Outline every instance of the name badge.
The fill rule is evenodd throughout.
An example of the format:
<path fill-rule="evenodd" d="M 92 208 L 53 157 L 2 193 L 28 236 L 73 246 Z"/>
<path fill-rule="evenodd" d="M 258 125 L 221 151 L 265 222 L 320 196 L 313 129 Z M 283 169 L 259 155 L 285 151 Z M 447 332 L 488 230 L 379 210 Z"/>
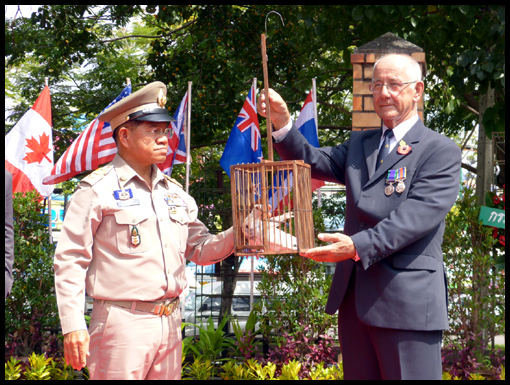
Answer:
<path fill-rule="evenodd" d="M 114 198 L 117 200 L 127 200 L 134 197 L 131 189 L 127 189 L 125 190 L 115 190 L 114 193 Z"/>
<path fill-rule="evenodd" d="M 132 198 L 134 199 L 122 200 L 118 201 L 117 203 L 118 207 L 126 207 L 131 206 L 140 205 L 140 202 L 138 198 Z"/>

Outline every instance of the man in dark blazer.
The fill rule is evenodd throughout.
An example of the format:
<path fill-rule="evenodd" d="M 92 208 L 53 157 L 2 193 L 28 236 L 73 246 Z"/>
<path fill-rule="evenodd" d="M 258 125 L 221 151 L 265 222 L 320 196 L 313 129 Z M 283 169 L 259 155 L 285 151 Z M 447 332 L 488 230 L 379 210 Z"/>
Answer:
<path fill-rule="evenodd" d="M 441 247 L 447 214 L 458 196 L 461 159 L 460 149 L 452 140 L 425 127 L 417 113 L 417 104 L 424 91 L 420 66 L 414 59 L 404 55 L 388 55 L 376 62 L 371 88 L 374 98 L 374 109 L 383 122 L 382 130 L 352 132 L 349 140 L 336 147 L 315 148 L 309 144 L 292 123 L 286 104 L 278 94 L 271 90 L 269 94 L 276 149 L 282 159 L 302 159 L 312 166 L 312 177 L 346 185 L 346 218 L 344 234 L 320 234 L 319 239 L 334 243 L 310 250 L 302 255 L 320 261 L 337 262 L 326 308 L 328 315 L 339 311 L 339 333 L 346 379 L 442 379 L 441 352 L 442 331 L 448 329 L 447 308 L 447 286 Z M 265 96 L 262 92 L 258 104 L 259 111 L 264 117 L 266 109 Z"/>
<path fill-rule="evenodd" d="M 12 198 L 12 174 L 7 170 L 5 170 L 5 299 L 9 294 L 13 284 L 12 270 L 14 259 L 13 213 Z"/>

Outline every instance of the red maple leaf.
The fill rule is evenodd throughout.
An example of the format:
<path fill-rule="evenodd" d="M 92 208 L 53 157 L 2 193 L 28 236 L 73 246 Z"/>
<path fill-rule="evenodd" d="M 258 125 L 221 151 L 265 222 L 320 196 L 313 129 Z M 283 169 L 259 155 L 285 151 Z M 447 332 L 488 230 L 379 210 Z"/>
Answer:
<path fill-rule="evenodd" d="M 27 153 L 23 160 L 26 160 L 28 164 L 37 162 L 41 163 L 43 159 L 47 159 L 51 164 L 51 160 L 45 155 L 52 150 L 49 146 L 49 137 L 45 132 L 40 136 L 39 141 L 33 137 L 29 139 L 26 139 L 27 144 L 25 146 L 34 152 Z"/>

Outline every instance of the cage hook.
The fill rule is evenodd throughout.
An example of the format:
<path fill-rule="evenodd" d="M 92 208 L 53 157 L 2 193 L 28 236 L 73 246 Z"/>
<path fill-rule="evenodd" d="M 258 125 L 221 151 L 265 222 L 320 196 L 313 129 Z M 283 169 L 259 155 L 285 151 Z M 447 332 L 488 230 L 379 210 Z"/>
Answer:
<path fill-rule="evenodd" d="M 276 11 L 271 11 L 267 13 L 265 20 L 265 33 L 267 37 L 267 22 L 268 16 L 272 13 L 276 13 L 279 17 L 280 15 L 280 18 L 282 22 L 283 26 L 285 26 L 283 19 L 281 15 L 281 14 Z"/>

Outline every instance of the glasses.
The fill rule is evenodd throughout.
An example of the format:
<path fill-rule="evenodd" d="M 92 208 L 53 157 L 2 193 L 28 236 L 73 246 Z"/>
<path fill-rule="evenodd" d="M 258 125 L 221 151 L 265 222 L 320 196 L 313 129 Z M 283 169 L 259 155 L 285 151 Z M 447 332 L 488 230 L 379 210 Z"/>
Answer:
<path fill-rule="evenodd" d="M 170 133 L 170 128 L 165 128 L 163 129 L 153 129 L 146 131 L 145 132 L 146 136 L 149 136 L 154 139 L 157 139 L 163 136 L 168 136 L 169 131 Z"/>
<path fill-rule="evenodd" d="M 371 83 L 369 86 L 369 90 L 373 93 L 378 93 L 382 92 L 383 87 L 386 86 L 389 92 L 393 94 L 395 94 L 401 92 L 404 87 L 404 85 L 411 84 L 417 82 L 417 80 L 415 81 L 406 82 L 402 83 L 398 82 L 385 83 L 379 82 L 375 83 Z"/>

